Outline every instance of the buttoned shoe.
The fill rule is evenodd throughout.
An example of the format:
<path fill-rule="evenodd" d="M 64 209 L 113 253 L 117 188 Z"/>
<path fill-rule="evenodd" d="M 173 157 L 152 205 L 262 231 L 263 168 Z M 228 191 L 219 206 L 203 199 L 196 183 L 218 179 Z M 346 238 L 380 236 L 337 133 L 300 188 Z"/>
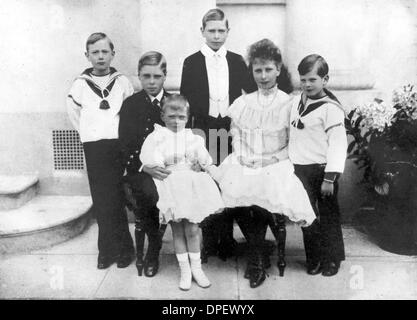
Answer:
<path fill-rule="evenodd" d="M 190 265 L 191 269 L 192 277 L 200 287 L 205 288 L 207 288 L 211 286 L 211 284 L 209 280 L 202 269 L 200 255 L 199 251 L 198 253 L 189 253 L 190 261 Z"/>
<path fill-rule="evenodd" d="M 266 274 L 265 270 L 261 267 L 255 267 L 250 269 L 249 281 L 250 285 L 251 288 L 255 288 L 259 286 L 263 283 L 266 278 Z"/>
<path fill-rule="evenodd" d="M 186 291 L 190 290 L 191 286 L 192 278 L 192 274 L 189 260 L 188 255 L 188 253 L 184 253 L 180 254 L 176 254 L 180 269 L 180 277 L 179 288 L 184 291 Z"/>

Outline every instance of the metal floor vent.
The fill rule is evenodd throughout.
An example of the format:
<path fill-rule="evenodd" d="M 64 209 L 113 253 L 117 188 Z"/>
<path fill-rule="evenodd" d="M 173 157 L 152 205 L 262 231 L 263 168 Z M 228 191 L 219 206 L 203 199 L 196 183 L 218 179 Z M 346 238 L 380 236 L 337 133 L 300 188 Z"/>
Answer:
<path fill-rule="evenodd" d="M 79 133 L 75 130 L 53 130 L 53 144 L 54 166 L 54 170 L 83 170 L 85 166 L 84 163 L 84 157 L 83 148 L 79 138 Z"/>

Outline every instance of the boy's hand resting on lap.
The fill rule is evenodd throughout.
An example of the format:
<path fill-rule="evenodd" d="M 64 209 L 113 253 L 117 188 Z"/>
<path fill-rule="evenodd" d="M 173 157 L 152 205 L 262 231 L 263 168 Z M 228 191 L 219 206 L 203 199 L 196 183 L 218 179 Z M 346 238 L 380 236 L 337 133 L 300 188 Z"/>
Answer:
<path fill-rule="evenodd" d="M 334 186 L 332 182 L 323 181 L 322 185 L 321 186 L 321 192 L 322 196 L 329 196 L 333 195 L 334 191 Z"/>
<path fill-rule="evenodd" d="M 159 166 L 154 167 L 144 166 L 142 171 L 150 175 L 154 178 L 159 180 L 163 180 L 168 177 L 168 175 L 172 172 L 162 167 L 157 167 Z"/>

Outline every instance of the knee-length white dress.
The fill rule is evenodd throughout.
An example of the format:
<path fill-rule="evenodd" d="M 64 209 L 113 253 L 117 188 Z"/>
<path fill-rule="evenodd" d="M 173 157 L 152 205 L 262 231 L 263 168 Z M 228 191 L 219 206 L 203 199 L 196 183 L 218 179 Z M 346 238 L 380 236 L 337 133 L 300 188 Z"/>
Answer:
<path fill-rule="evenodd" d="M 310 225 L 316 217 L 312 208 L 307 194 L 301 182 L 294 174 L 294 167 L 288 159 L 288 153 L 287 149 L 288 137 L 290 97 L 276 87 L 268 92 L 259 91 L 239 97 L 228 109 L 228 115 L 232 120 L 231 128 L 233 152 L 223 161 L 216 171 L 212 170 L 213 176 L 219 184 L 226 207 L 233 207 L 257 205 L 273 213 L 285 214 L 291 220 L 305 226 Z M 274 157 L 280 162 L 265 166 L 261 165 Z"/>
<path fill-rule="evenodd" d="M 222 211 L 224 207 L 224 203 L 219 190 L 215 182 L 205 171 L 196 172 L 190 169 L 193 164 L 198 163 L 203 169 L 212 164 L 212 160 L 205 146 L 205 143 L 203 138 L 195 134 L 189 129 L 184 129 L 178 132 L 174 132 L 155 123 L 155 129 L 145 140 L 140 153 L 140 159 L 144 165 L 151 166 L 159 166 L 172 171 L 167 178 L 163 180 L 154 179 L 159 198 L 157 206 L 160 211 L 160 218 L 161 222 L 178 221 L 182 219 L 186 219 L 194 223 L 199 223 L 206 217 L 211 214 Z"/>

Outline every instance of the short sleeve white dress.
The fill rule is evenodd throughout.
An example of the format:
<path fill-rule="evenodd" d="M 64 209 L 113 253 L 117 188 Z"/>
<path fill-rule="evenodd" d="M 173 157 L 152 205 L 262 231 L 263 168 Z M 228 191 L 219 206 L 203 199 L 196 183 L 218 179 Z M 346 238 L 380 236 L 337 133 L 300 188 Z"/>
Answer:
<path fill-rule="evenodd" d="M 191 170 L 191 166 L 198 162 L 203 169 L 212 164 L 212 160 L 205 146 L 204 138 L 194 134 L 190 129 L 184 129 L 179 132 L 174 132 L 155 123 L 155 129 L 145 140 L 141 150 L 140 158 L 143 164 L 149 166 L 158 166 L 166 168 L 172 172 L 167 178 L 163 180 L 154 179 L 157 189 L 159 197 L 157 206 L 160 211 L 160 222 L 167 223 L 172 220 L 177 222 L 182 219 L 187 219 L 191 222 L 198 223 L 211 214 L 222 211 L 224 207 L 224 203 L 221 197 L 220 192 L 216 184 L 209 174 L 203 171 L 197 172 Z"/>
<path fill-rule="evenodd" d="M 232 120 L 231 130 L 233 151 L 222 163 L 217 170 L 213 172 L 213 177 L 218 181 L 226 207 L 233 207 L 257 205 L 273 213 L 285 214 L 291 220 L 305 226 L 310 225 L 316 217 L 312 208 L 307 194 L 301 182 L 294 174 L 294 167 L 288 159 L 288 152 L 287 148 L 290 107 L 290 97 L 278 88 L 274 88 L 265 95 L 259 91 L 239 97 L 228 109 L 228 115 Z M 272 159 L 272 157 L 278 158 L 280 162 L 262 167 L 262 160 Z M 239 158 L 244 162 L 256 166 L 251 168 L 240 164 Z"/>

